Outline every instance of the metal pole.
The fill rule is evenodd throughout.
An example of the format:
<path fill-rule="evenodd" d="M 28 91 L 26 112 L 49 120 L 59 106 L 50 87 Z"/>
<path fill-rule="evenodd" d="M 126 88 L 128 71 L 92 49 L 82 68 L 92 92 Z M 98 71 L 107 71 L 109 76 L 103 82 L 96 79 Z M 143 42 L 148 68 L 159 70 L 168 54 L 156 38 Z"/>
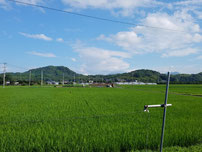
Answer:
<path fill-rule="evenodd" d="M 170 72 L 168 72 L 167 79 L 166 91 L 165 98 L 164 108 L 163 119 L 162 128 L 161 141 L 160 148 L 160 152 L 162 152 L 163 148 L 163 143 L 164 133 L 165 127 L 166 113 L 166 106 L 167 108 L 166 104 L 167 106 L 168 93 L 170 78 Z"/>
<path fill-rule="evenodd" d="M 29 87 L 31 84 L 31 71 L 30 69 L 29 80 Z"/>

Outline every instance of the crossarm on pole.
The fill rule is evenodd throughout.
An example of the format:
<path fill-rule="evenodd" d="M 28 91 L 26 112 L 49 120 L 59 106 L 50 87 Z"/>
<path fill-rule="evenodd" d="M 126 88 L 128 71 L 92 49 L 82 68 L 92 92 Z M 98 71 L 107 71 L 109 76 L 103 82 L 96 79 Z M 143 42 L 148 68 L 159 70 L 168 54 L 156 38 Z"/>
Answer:
<path fill-rule="evenodd" d="M 144 108 L 144 112 L 149 112 L 149 109 L 147 108 L 152 108 L 161 107 L 165 107 L 172 106 L 172 104 L 165 104 L 167 105 L 163 104 L 158 104 L 160 105 L 145 105 Z"/>

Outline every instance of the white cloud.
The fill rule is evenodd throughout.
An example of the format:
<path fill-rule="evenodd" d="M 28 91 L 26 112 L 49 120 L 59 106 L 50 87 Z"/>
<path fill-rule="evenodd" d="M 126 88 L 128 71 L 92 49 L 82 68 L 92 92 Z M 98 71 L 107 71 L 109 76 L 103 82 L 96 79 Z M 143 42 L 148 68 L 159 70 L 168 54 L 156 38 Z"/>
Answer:
<path fill-rule="evenodd" d="M 122 31 L 112 35 L 107 36 L 101 35 L 96 39 L 101 40 L 105 40 L 111 42 L 132 53 L 139 54 L 150 53 L 154 52 L 159 53 L 164 55 L 161 56 L 183 56 L 192 54 L 198 51 L 193 45 L 197 43 L 202 42 L 202 36 L 200 33 L 201 30 L 199 25 L 195 23 L 193 19 L 190 15 L 185 12 L 181 12 L 177 11 L 173 15 L 169 15 L 165 13 L 158 13 L 150 14 L 145 18 L 141 21 L 144 26 L 136 26 L 127 31 Z M 160 27 L 158 28 L 148 28 L 150 27 Z M 165 29 L 171 29 L 169 30 L 163 30 Z"/>
<path fill-rule="evenodd" d="M 157 2 L 156 0 L 119 0 L 82 0 L 62 0 L 63 3 L 70 6 L 74 8 L 85 9 L 89 8 L 94 9 L 104 9 L 112 11 L 122 15 L 125 16 L 133 15 L 133 12 L 138 10 L 137 9 L 137 8 L 142 7 L 154 7 L 154 6 L 162 4 L 161 2 Z"/>
<path fill-rule="evenodd" d="M 97 1 L 93 0 L 63 0 L 61 1 L 65 4 L 67 4 L 73 7 L 84 8 L 104 8 L 108 9 L 121 8 L 127 9 L 135 7 L 145 6 L 153 4 L 152 3 L 152 1 L 148 0 L 140 0 L 142 1 L 136 0 L 124 0 L 126 1 L 118 0 L 101 0 Z M 155 2 L 154 0 L 153 2 Z"/>
<path fill-rule="evenodd" d="M 52 41 L 52 38 L 47 36 L 44 34 L 31 34 L 20 32 L 18 33 L 26 37 L 35 39 L 39 39 L 47 41 Z"/>
<path fill-rule="evenodd" d="M 28 54 L 37 56 L 50 58 L 54 58 L 57 56 L 55 54 L 51 53 L 42 53 L 34 51 L 30 52 L 28 52 Z"/>
<path fill-rule="evenodd" d="M 5 0 L 0 0 L 0 4 L 6 4 Z"/>
<path fill-rule="evenodd" d="M 71 58 L 72 61 L 75 62 L 76 62 L 76 59 L 75 58 Z"/>
<path fill-rule="evenodd" d="M 197 18 L 201 20 L 202 18 L 202 11 L 198 11 L 194 10 L 193 12 L 197 15 Z"/>
<path fill-rule="evenodd" d="M 43 0 L 20 0 L 20 2 L 29 3 L 34 4 L 38 4 L 43 3 Z M 19 4 L 18 2 L 17 4 Z"/>
<path fill-rule="evenodd" d="M 0 8 L 2 8 L 6 10 L 10 9 L 11 8 L 9 4 L 4 0 L 0 0 Z"/>
<path fill-rule="evenodd" d="M 123 72 L 127 71 L 130 66 L 127 62 L 124 61 L 124 58 L 130 58 L 130 54 L 128 53 L 116 51 L 112 51 L 98 48 L 92 47 L 77 47 L 79 48 L 74 48 L 77 53 L 79 53 L 80 60 L 82 63 L 81 67 L 80 72 L 87 74 L 105 74 L 114 73 Z"/>
<path fill-rule="evenodd" d="M 201 15 L 202 13 L 201 8 L 202 4 L 202 0 L 182 0 L 184 1 L 179 1 L 169 2 L 169 5 L 171 5 L 171 8 L 168 9 L 172 10 L 179 11 L 179 10 L 184 11 L 191 15 L 195 14 L 194 17 L 195 15 L 195 19 L 202 19 L 202 15 Z"/>
<path fill-rule="evenodd" d="M 201 35 L 197 33 L 198 34 L 194 34 L 193 37 L 193 41 L 196 42 L 202 42 L 202 35 Z"/>
<path fill-rule="evenodd" d="M 202 0 L 186 0 L 182 1 L 174 2 L 174 5 L 181 5 L 186 6 L 189 5 L 187 6 L 192 5 L 198 5 L 202 4 Z"/>
<path fill-rule="evenodd" d="M 65 41 L 61 38 L 57 38 L 56 41 L 59 42 L 63 42 Z"/>
<path fill-rule="evenodd" d="M 202 67 L 201 66 L 197 64 L 192 64 L 194 65 L 185 65 L 187 66 L 183 65 L 177 65 L 167 66 L 153 67 L 153 68 L 151 67 L 150 69 L 161 72 L 162 73 L 167 73 L 168 71 L 173 72 L 178 72 L 184 74 L 196 74 L 200 72 L 198 71 L 202 71 Z"/>
<path fill-rule="evenodd" d="M 192 54 L 194 54 L 198 52 L 198 50 L 196 49 L 188 48 L 190 49 L 180 50 L 173 50 L 170 52 L 169 52 L 162 54 L 162 57 L 173 57 L 171 56 L 179 57 L 186 56 Z"/>
<path fill-rule="evenodd" d="M 28 3 L 36 5 L 37 4 L 42 4 L 45 2 L 42 0 L 21 0 L 18 2 Z M 0 0 L 0 7 L 6 9 L 11 9 L 11 4 L 10 6 L 8 2 L 5 1 L 7 0 Z M 26 5 L 19 3 L 16 2 L 17 5 L 21 5 L 28 6 Z M 45 11 L 41 8 L 37 8 L 40 10 L 43 12 Z"/>

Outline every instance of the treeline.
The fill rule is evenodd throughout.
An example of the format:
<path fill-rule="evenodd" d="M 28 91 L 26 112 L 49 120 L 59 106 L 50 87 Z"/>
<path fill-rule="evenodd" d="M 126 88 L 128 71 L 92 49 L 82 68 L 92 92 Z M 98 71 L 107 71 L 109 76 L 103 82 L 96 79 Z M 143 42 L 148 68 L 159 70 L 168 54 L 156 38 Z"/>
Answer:
<path fill-rule="evenodd" d="M 141 69 L 143 70 L 138 70 L 127 73 L 126 73 L 111 75 L 102 76 L 104 75 L 98 75 L 90 76 L 95 80 L 103 81 L 102 80 L 103 78 L 105 81 L 118 82 L 133 82 L 135 81 L 149 83 L 156 83 L 161 84 L 166 83 L 167 75 L 168 74 L 162 74 L 156 71 Z M 202 71 L 201 73 L 195 74 L 179 74 L 171 75 L 170 82 L 170 83 L 175 84 L 202 84 Z"/>
<path fill-rule="evenodd" d="M 40 68 L 34 69 L 32 69 L 23 73 L 6 73 L 6 81 L 10 81 L 10 84 L 15 84 L 15 82 L 19 82 L 21 84 L 28 84 L 29 82 L 30 70 L 31 72 L 31 84 L 40 84 L 41 80 L 41 73 L 43 70 L 43 79 L 44 83 L 48 81 L 56 81 L 62 83 L 64 76 L 64 80 L 69 83 L 75 82 L 80 83 L 85 82 L 83 83 L 90 82 L 111 82 L 109 83 L 118 82 L 133 82 L 135 81 L 149 83 L 156 83 L 161 84 L 166 82 L 167 75 L 166 74 L 162 74 L 156 71 L 150 70 L 145 70 L 145 69 L 133 71 L 132 72 L 124 73 L 109 75 L 90 75 L 86 76 L 75 72 L 66 67 L 62 66 L 49 66 Z M 171 75 L 171 83 L 176 84 L 202 84 L 202 71 L 201 73 L 195 74 L 181 74 Z M 1 73 L 0 78 L 0 83 L 1 85 L 3 80 L 3 76 Z"/>

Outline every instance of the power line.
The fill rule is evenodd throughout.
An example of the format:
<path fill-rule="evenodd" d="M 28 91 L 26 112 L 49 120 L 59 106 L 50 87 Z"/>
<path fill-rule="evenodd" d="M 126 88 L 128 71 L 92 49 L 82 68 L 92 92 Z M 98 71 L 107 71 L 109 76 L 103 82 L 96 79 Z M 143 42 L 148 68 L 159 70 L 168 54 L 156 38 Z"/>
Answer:
<path fill-rule="evenodd" d="M 46 6 L 35 4 L 24 2 L 13 0 L 8 0 L 8 1 L 17 3 L 30 6 L 46 9 L 54 11 L 61 12 L 73 15 L 89 18 L 99 20 L 110 22 L 121 24 L 129 25 L 138 26 L 142 26 L 147 28 L 151 28 L 165 30 L 176 32 L 183 32 L 183 33 L 187 31 L 179 30 L 170 29 L 159 27 L 157 27 L 145 25 L 137 24 L 129 22 L 122 21 L 118 20 L 116 20 L 100 17 L 93 16 L 80 13 L 77 13 L 64 10 L 56 8 Z"/>

